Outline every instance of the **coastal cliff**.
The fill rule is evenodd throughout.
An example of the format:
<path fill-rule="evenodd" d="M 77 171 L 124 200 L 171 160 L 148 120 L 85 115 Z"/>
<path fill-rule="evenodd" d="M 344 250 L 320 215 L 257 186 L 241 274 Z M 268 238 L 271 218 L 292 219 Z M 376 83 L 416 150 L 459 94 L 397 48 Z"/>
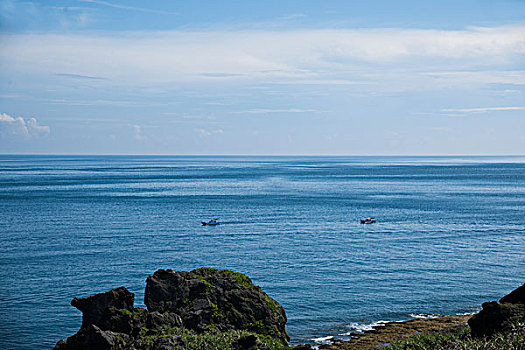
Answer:
<path fill-rule="evenodd" d="M 155 349 L 164 350 L 178 349 L 193 350 L 220 349 L 245 350 L 311 349 L 311 345 L 288 346 L 289 337 L 286 332 L 286 316 L 284 308 L 252 282 L 246 275 L 229 270 L 220 270 L 204 267 L 190 271 L 158 270 L 146 279 L 145 302 L 147 309 L 134 307 L 134 294 L 121 287 L 83 298 L 74 298 L 70 304 L 83 312 L 81 328 L 76 334 L 58 342 L 55 350 L 114 349 L 143 350 Z M 525 338 L 525 284 L 497 301 L 483 303 L 481 312 L 474 315 L 455 315 L 423 320 L 419 319 L 391 323 L 379 328 L 359 334 L 353 334 L 350 341 L 333 340 L 331 344 L 323 345 L 320 349 L 375 349 L 379 347 L 393 349 L 448 349 L 478 347 L 482 343 L 484 349 L 507 349 L 524 348 Z M 490 343 L 494 337 L 498 342 Z"/>

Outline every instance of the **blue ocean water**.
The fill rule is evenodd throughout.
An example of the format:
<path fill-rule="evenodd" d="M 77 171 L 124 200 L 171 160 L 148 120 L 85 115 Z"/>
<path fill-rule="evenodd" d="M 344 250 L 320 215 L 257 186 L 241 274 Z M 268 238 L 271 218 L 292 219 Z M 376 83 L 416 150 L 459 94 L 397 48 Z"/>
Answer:
<path fill-rule="evenodd" d="M 0 157 L 0 336 L 2 347 L 20 349 L 51 348 L 59 340 L 75 333 L 81 324 L 81 314 L 69 304 L 73 297 L 89 295 L 123 285 L 136 294 L 136 306 L 143 306 L 145 278 L 161 267 L 187 271 L 204 265 L 243 272 L 286 308 L 288 319 L 287 328 L 293 342 L 307 342 L 317 337 L 338 336 L 381 320 L 406 320 L 417 314 L 433 315 L 475 312 L 483 301 L 496 300 L 525 281 L 525 157 L 210 157 L 148 156 L 4 156 Z M 199 222 L 217 216 L 224 225 L 203 228 Z M 378 223 L 362 226 L 358 219 L 374 215 Z"/>

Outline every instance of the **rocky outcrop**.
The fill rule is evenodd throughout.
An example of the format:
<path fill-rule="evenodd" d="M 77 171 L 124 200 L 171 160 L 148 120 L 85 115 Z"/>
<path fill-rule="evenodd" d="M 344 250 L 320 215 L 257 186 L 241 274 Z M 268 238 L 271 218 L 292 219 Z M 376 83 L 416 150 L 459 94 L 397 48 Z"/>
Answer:
<path fill-rule="evenodd" d="M 83 312 L 81 329 L 74 335 L 57 343 L 55 349 L 60 350 L 79 349 L 126 349 L 133 350 L 202 348 L 200 344 L 189 346 L 183 336 L 188 336 L 193 342 L 199 334 L 218 334 L 222 342 L 225 337 L 231 337 L 230 347 L 234 349 L 267 349 L 263 342 L 285 346 L 288 339 L 285 328 L 286 316 L 282 306 L 266 294 L 245 275 L 228 270 L 219 270 L 208 268 L 201 268 L 189 272 L 168 270 L 160 270 L 147 278 L 145 300 L 148 310 L 134 307 L 134 294 L 122 287 L 84 298 L 74 298 L 71 304 Z M 235 332 L 230 334 L 225 334 L 229 331 Z"/>
<path fill-rule="evenodd" d="M 468 321 L 471 331 L 472 336 L 478 337 L 483 336 L 490 336 L 496 333 L 508 329 L 517 322 L 525 322 L 525 284 L 500 299 L 500 303 L 494 301 L 482 303 L 482 310 L 478 313 L 471 317 Z"/>
<path fill-rule="evenodd" d="M 125 287 L 121 287 L 106 292 L 83 298 L 74 298 L 70 304 L 82 312 L 82 324 L 81 328 L 85 328 L 92 324 L 99 325 L 106 321 L 108 310 L 112 309 L 121 310 L 126 310 L 132 313 L 134 306 L 134 294 L 130 292 Z"/>
<path fill-rule="evenodd" d="M 524 284 L 513 291 L 507 295 L 501 298 L 499 302 L 502 304 L 504 303 L 519 304 L 525 304 L 525 282 Z"/>
<path fill-rule="evenodd" d="M 248 330 L 285 341 L 289 339 L 285 331 L 286 317 L 285 312 L 281 305 L 271 298 L 243 274 L 227 270 L 219 270 L 208 268 L 201 268 L 188 272 L 184 272 L 169 270 L 160 270 L 147 278 L 146 284 L 145 303 L 149 311 L 174 313 L 180 315 L 185 327 L 200 332 L 212 329 L 224 330 L 231 329 Z"/>
<path fill-rule="evenodd" d="M 56 350 L 67 349 L 76 349 L 81 350 L 86 349 L 92 349 L 109 350 L 123 348 L 128 343 L 130 338 L 125 334 L 108 331 L 104 331 L 95 325 L 89 325 L 89 326 L 81 328 L 76 334 L 70 337 L 66 341 L 60 340 L 55 347 Z"/>

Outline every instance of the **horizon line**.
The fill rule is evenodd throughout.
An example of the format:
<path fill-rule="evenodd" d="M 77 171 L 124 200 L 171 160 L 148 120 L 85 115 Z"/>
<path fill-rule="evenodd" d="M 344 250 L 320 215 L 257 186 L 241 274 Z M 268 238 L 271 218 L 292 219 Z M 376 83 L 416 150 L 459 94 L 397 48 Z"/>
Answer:
<path fill-rule="evenodd" d="M 0 153 L 0 156 L 147 156 L 198 157 L 525 157 L 525 154 L 170 154 L 164 153 L 160 154 L 150 153 L 130 153 L 126 154 L 122 153 Z"/>

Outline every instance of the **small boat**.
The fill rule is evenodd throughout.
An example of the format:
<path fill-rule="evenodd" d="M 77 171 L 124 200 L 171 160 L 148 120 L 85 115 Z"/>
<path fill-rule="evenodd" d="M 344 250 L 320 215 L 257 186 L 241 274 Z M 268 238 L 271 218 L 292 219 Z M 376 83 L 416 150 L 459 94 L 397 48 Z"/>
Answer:
<path fill-rule="evenodd" d="M 369 224 L 376 223 L 376 222 L 375 218 L 371 217 L 367 217 L 369 218 L 363 219 L 360 220 L 361 224 Z"/>
<path fill-rule="evenodd" d="M 201 222 L 203 226 L 215 226 L 221 224 L 218 221 L 217 217 L 216 219 L 211 219 L 207 222 Z"/>

